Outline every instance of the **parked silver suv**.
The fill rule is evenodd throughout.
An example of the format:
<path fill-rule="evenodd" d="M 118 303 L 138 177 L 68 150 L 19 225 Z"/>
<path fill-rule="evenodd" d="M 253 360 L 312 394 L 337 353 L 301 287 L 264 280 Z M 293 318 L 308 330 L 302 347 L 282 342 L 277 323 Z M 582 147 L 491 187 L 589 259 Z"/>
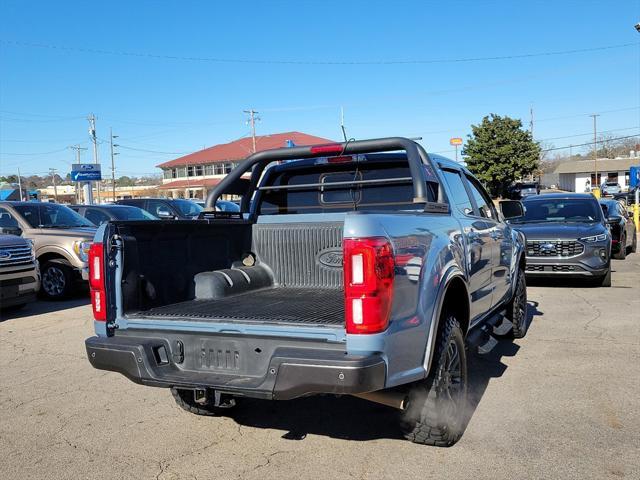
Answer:
<path fill-rule="evenodd" d="M 42 294 L 47 298 L 56 300 L 67 297 L 72 291 L 75 283 L 88 280 L 88 252 L 91 241 L 97 228 L 90 222 L 66 206 L 52 203 L 34 202 L 0 202 L 0 215 L 7 228 L 18 229 L 25 238 L 31 239 L 34 243 L 36 257 L 40 264 L 42 279 Z"/>

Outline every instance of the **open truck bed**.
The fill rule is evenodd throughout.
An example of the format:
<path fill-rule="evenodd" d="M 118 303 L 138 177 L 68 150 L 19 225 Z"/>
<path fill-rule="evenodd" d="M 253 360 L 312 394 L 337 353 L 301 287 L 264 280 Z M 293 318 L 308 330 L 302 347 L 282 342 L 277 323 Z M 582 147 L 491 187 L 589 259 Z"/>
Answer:
<path fill-rule="evenodd" d="M 218 299 L 202 300 L 192 300 L 158 307 L 129 315 L 130 318 L 185 320 L 218 321 L 245 323 L 301 325 L 326 325 L 335 326 L 344 324 L 344 296 L 342 290 L 336 289 L 289 288 L 267 288 Z"/>

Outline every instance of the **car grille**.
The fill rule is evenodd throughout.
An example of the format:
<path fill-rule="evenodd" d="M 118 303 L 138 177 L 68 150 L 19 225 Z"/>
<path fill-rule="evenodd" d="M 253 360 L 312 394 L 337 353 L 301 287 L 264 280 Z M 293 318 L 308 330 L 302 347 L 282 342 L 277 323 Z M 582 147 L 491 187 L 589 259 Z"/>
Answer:
<path fill-rule="evenodd" d="M 0 268 L 5 267 L 24 265 L 29 264 L 33 262 L 32 249 L 29 245 L 15 245 L 13 246 L 6 246 L 0 247 Z"/>
<path fill-rule="evenodd" d="M 527 257 L 570 257 L 580 255 L 584 250 L 584 245 L 579 242 L 575 241 L 545 240 L 535 240 L 531 241 L 527 241 Z"/>

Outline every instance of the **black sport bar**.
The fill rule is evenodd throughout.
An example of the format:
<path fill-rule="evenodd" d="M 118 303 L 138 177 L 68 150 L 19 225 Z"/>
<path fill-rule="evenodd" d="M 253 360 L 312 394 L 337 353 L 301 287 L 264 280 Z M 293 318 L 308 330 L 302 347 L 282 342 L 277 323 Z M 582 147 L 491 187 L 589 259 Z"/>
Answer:
<path fill-rule="evenodd" d="M 416 142 L 402 137 L 385 138 L 316 145 L 274 149 L 258 152 L 249 156 L 226 176 L 215 188 L 208 193 L 205 205 L 206 211 L 214 211 L 213 207 L 222 194 L 244 174 L 252 169 L 251 184 L 254 189 L 264 169 L 272 161 L 291 160 L 353 154 L 384 152 L 402 150 L 406 152 L 412 179 L 414 195 L 413 203 L 427 203 L 426 180 L 423 165 L 426 163 L 433 167 L 427 154 Z M 241 209 L 243 213 L 248 206 L 249 199 L 243 197 Z"/>

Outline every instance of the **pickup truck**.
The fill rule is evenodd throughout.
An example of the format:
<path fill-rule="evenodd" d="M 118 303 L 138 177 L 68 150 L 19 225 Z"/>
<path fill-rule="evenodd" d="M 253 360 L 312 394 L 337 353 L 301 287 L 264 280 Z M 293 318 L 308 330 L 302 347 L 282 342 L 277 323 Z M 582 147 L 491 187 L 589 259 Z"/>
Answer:
<path fill-rule="evenodd" d="M 524 241 L 503 219 L 479 182 L 462 165 L 426 152 L 421 145 L 402 137 L 276 149 L 252 154 L 209 193 L 200 221 L 111 222 L 99 228 L 90 251 L 90 283 L 96 335 L 85 340 L 88 359 L 95 368 L 119 372 L 138 384 L 170 388 L 177 403 L 190 412 L 203 415 L 219 414 L 245 397 L 282 400 L 318 394 L 354 395 L 397 408 L 404 436 L 417 443 L 448 447 L 458 440 L 464 431 L 467 396 L 466 347 L 481 348 L 496 342 L 493 334 L 523 337 L 527 329 Z M 212 207 L 222 194 L 242 194 L 241 212 L 221 212 Z M 512 216 L 522 215 L 521 203 L 510 201 L 508 210 Z"/>

